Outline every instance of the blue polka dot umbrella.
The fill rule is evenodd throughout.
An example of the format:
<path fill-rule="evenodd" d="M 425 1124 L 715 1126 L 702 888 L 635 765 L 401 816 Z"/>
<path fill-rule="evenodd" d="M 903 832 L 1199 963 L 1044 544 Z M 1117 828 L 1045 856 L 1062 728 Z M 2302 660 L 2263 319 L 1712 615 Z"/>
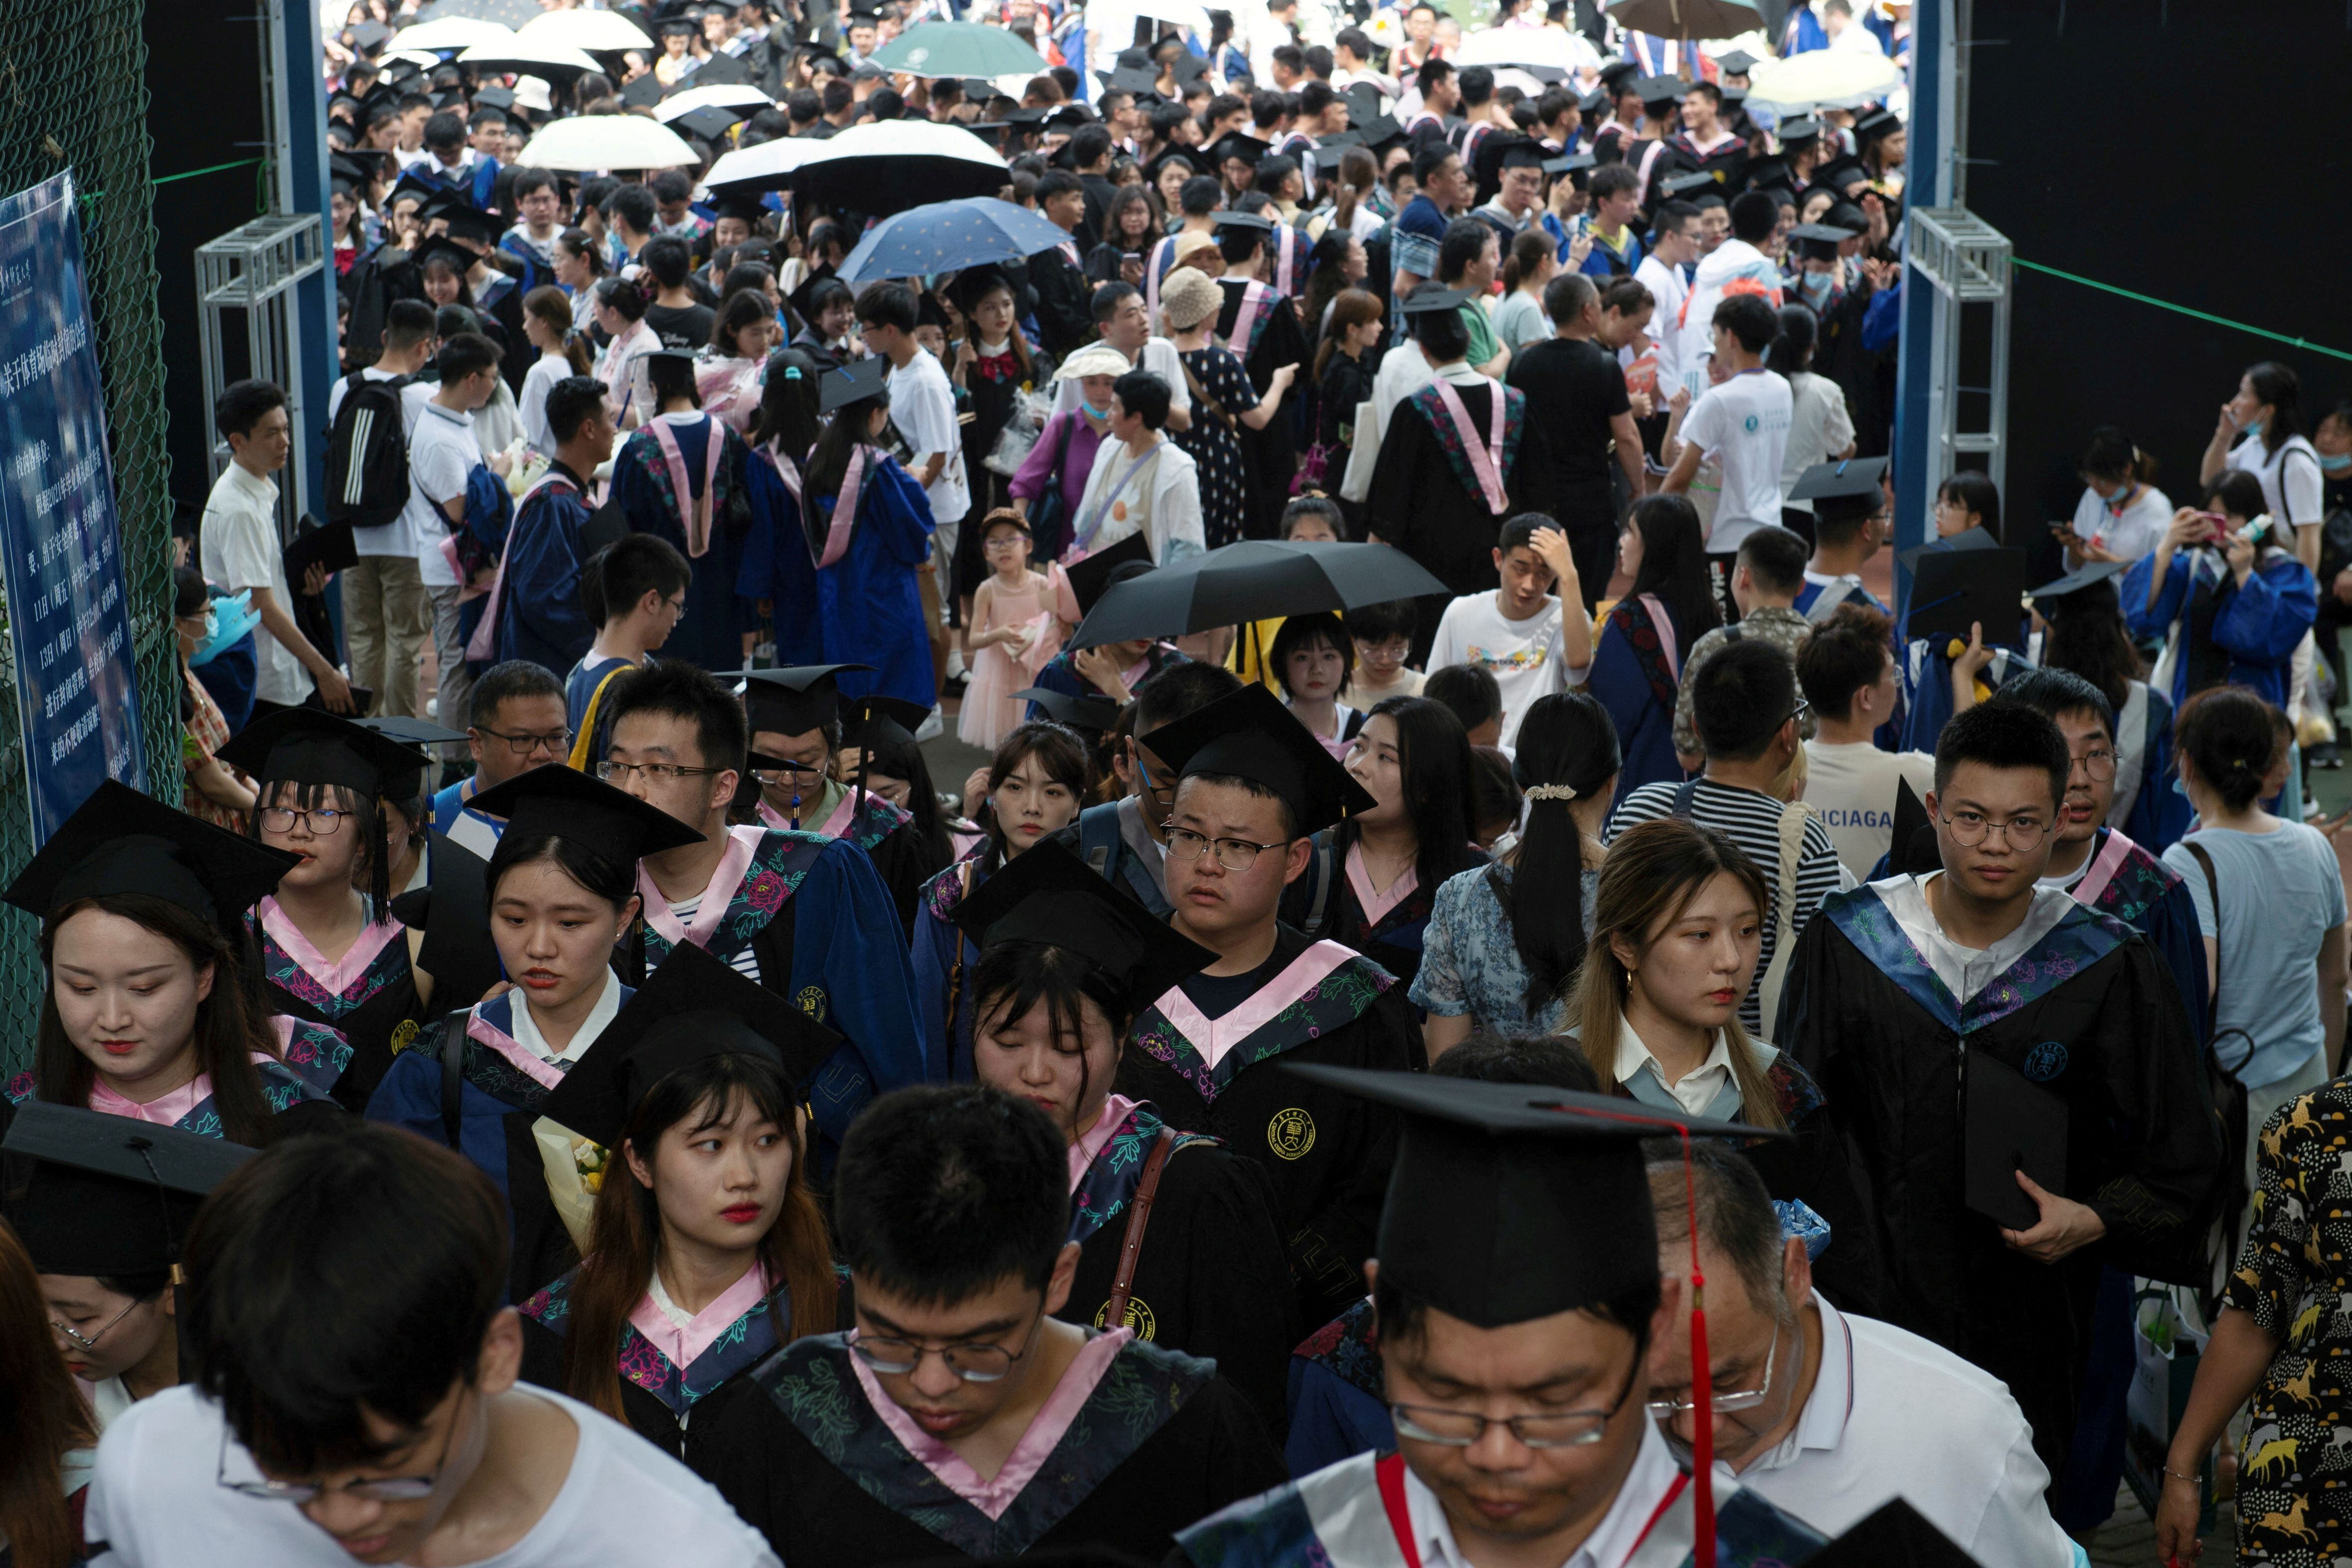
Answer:
<path fill-rule="evenodd" d="M 992 195 L 929 204 L 889 217 L 868 230 L 845 260 L 837 275 L 845 282 L 856 283 L 877 279 L 932 276 L 986 263 L 1016 258 L 1049 250 L 1070 238 L 1059 226 L 1034 211 Z"/>

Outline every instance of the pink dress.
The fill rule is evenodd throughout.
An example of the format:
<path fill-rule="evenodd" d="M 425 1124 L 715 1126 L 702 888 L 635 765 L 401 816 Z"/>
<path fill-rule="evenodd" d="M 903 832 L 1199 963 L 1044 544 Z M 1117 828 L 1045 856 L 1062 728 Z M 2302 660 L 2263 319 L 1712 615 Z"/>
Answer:
<path fill-rule="evenodd" d="M 1055 616 L 1055 590 L 1050 581 L 1041 583 L 1033 572 L 1031 584 L 1016 594 L 993 590 L 986 617 L 974 630 L 983 632 L 1008 626 L 1027 626 L 1033 638 L 1025 653 L 1016 658 L 1008 644 L 993 644 L 977 651 L 958 720 L 958 736 L 964 743 L 992 751 L 1023 721 L 1028 705 L 1012 695 L 1034 684 L 1036 674 L 1061 647 L 1061 627 Z"/>

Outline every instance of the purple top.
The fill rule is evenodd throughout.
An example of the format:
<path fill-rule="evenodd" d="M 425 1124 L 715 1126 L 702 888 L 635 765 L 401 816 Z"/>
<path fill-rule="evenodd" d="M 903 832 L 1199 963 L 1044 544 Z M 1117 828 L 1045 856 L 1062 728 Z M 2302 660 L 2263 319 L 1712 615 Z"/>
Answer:
<path fill-rule="evenodd" d="M 1060 483 L 1067 517 L 1076 517 L 1102 437 L 1075 409 L 1053 415 L 1012 481 L 1010 490 L 1013 497 L 1034 502 L 1043 492 L 1053 472 L 1052 463 L 1065 438 L 1064 430 L 1067 427 L 1067 451 L 1060 465 Z"/>

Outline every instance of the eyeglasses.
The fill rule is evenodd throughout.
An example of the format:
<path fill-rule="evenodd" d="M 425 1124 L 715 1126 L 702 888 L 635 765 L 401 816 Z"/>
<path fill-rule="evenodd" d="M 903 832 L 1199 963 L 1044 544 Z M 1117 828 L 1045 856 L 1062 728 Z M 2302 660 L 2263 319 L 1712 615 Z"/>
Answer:
<path fill-rule="evenodd" d="M 1638 1357 L 1615 1401 L 1609 1408 L 1489 1417 L 1477 1413 L 1402 1404 L 1391 1404 L 1391 1412 L 1398 1435 L 1416 1441 L 1465 1448 L 1479 1442 L 1489 1426 L 1507 1426 L 1517 1441 L 1531 1449 L 1584 1447 L 1600 1441 L 1609 1423 L 1622 1408 L 1643 1367 Z"/>
<path fill-rule="evenodd" d="M 1776 1321 L 1772 1340 L 1769 1348 L 1762 1383 L 1754 1389 L 1710 1395 L 1708 1406 L 1715 1414 L 1732 1414 L 1759 1407 L 1769 1396 L 1774 1371 L 1785 1325 Z M 1651 1399 L 1646 1402 L 1646 1409 L 1654 1417 L 1662 1419 L 1693 1413 L 1698 1405 L 1685 1388 L 1683 1398 Z"/>
<path fill-rule="evenodd" d="M 1975 812 L 1962 810 L 1942 817 L 1955 841 L 1964 847 L 1975 847 L 1984 843 L 1989 834 L 1998 829 L 2010 847 L 2022 851 L 2033 849 L 2044 831 L 2044 825 L 2037 819 L 2030 817 L 2014 817 L 2003 822 L 1996 822 Z"/>
<path fill-rule="evenodd" d="M 2114 779 L 2116 768 L 2116 759 L 2114 751 L 2104 748 L 2095 748 L 2070 760 L 2070 771 L 2073 766 L 2080 766 L 2091 780 L 2103 782 Z"/>
<path fill-rule="evenodd" d="M 1284 843 L 1262 844 L 1233 837 L 1211 837 L 1188 829 L 1171 827 L 1166 830 L 1167 852 L 1171 858 L 1187 861 L 1197 860 L 1213 845 L 1219 864 L 1228 870 L 1240 871 L 1249 869 L 1262 851 L 1287 847 Z"/>
<path fill-rule="evenodd" d="M 265 806 L 258 810 L 259 826 L 266 831 L 283 834 L 292 831 L 298 822 L 301 822 L 313 837 L 324 837 L 336 834 L 345 818 L 352 814 L 330 807 L 316 807 L 306 810 L 278 806 Z"/>
<path fill-rule="evenodd" d="M 862 1329 L 853 1331 L 849 1348 L 871 1369 L 886 1375 L 904 1375 L 913 1373 L 926 1356 L 935 1354 L 964 1383 L 990 1383 L 1002 1380 L 1033 1350 L 1043 1321 L 1042 1317 L 1033 1325 L 1021 1351 L 1016 1352 L 987 1342 L 971 1342 L 932 1346 L 893 1336 L 868 1336 Z"/>
<path fill-rule="evenodd" d="M 983 543 L 983 551 L 1009 550 L 1016 544 L 1027 544 L 1031 542 L 1025 534 L 1015 532 L 989 538 Z"/>
<path fill-rule="evenodd" d="M 643 773 L 650 782 L 666 783 L 687 777 L 715 774 L 725 770 L 713 767 L 692 767 L 667 763 L 635 763 L 608 760 L 596 764 L 596 775 L 604 782 L 624 784 L 633 774 Z"/>
<path fill-rule="evenodd" d="M 1149 767 L 1143 761 L 1139 751 L 1135 758 L 1136 771 L 1146 793 L 1163 807 L 1171 805 L 1176 789 L 1176 781 L 1162 786 L 1152 780 Z"/>
<path fill-rule="evenodd" d="M 1810 701 L 1801 697 L 1797 700 L 1794 707 L 1782 721 L 1784 723 L 1794 721 L 1801 727 L 1810 712 Z"/>
<path fill-rule="evenodd" d="M 71 1326 L 54 1319 L 50 1320 L 50 1326 L 55 1331 L 83 1350 L 96 1350 L 98 1341 L 141 1303 L 134 1300 L 119 1312 L 94 1334 L 86 1337 Z"/>
<path fill-rule="evenodd" d="M 511 734 L 478 728 L 473 731 L 478 735 L 488 736 L 504 742 L 513 755 L 527 756 L 542 749 L 553 753 L 562 753 L 570 746 L 572 737 L 568 730 L 544 734 Z"/>
<path fill-rule="evenodd" d="M 226 1423 L 216 1470 L 216 1484 L 246 1496 L 304 1506 L 330 1494 L 348 1495 L 381 1502 L 417 1501 L 432 1496 L 441 1482 L 459 1422 L 454 1413 L 433 1469 L 425 1475 L 358 1479 L 330 1487 L 314 1483 L 279 1481 L 267 1479 L 228 1479 L 226 1471 L 229 1436 Z"/>
<path fill-rule="evenodd" d="M 1400 637 L 1375 643 L 1359 639 L 1356 646 L 1360 656 L 1366 658 L 1382 658 L 1402 660 L 1410 655 L 1412 646 L 1411 639 Z"/>

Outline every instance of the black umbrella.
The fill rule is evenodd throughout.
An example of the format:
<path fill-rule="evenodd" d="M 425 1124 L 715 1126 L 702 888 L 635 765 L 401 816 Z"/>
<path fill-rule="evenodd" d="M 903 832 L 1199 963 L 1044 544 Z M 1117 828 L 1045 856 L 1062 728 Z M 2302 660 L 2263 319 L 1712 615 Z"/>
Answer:
<path fill-rule="evenodd" d="M 1122 581 L 1103 594 L 1069 641 L 1072 647 L 1171 637 L 1292 615 L 1336 611 L 1405 598 L 1447 594 L 1446 585 L 1405 554 L 1385 544 L 1245 541 Z"/>
<path fill-rule="evenodd" d="M 491 22 L 511 28 L 518 28 L 541 15 L 543 8 L 536 0 L 433 0 L 411 19 L 411 25 L 452 16 Z"/>

